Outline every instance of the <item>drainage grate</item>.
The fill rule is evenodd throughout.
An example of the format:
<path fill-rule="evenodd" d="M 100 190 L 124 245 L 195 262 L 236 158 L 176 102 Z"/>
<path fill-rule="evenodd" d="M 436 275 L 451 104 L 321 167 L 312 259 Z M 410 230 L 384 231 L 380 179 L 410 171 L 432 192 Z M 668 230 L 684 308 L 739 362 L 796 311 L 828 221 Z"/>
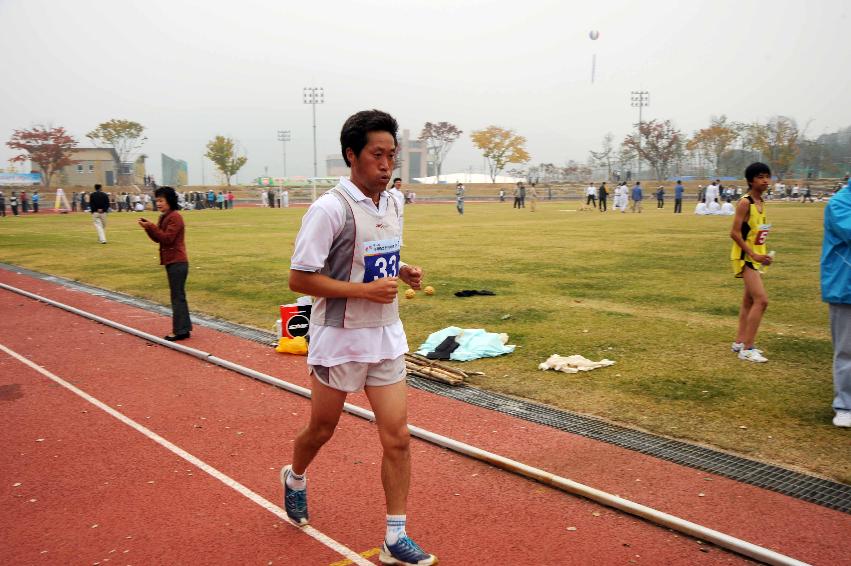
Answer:
<path fill-rule="evenodd" d="M 767 489 L 842 512 L 851 513 L 851 486 L 685 442 L 661 437 L 645 432 L 609 423 L 598 418 L 581 415 L 539 404 L 468 386 L 451 386 L 421 378 L 410 376 L 407 382 L 415 388 L 574 434 L 615 445 L 644 454 Z M 153 302 L 66 279 L 0 263 L 0 268 L 26 275 L 151 311 L 170 316 L 171 309 Z M 193 323 L 264 344 L 273 344 L 277 341 L 273 333 L 208 316 L 192 314 Z"/>

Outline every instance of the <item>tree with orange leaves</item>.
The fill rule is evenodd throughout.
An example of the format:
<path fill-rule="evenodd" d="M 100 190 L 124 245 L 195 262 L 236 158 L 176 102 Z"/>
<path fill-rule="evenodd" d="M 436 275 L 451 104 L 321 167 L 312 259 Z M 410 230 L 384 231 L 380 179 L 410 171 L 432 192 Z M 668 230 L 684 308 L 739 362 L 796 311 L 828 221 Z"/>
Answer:
<path fill-rule="evenodd" d="M 38 125 L 30 129 L 22 129 L 14 130 L 13 135 L 6 145 L 11 148 L 23 152 L 11 158 L 11 162 L 23 162 L 29 160 L 36 164 L 40 167 L 44 184 L 49 189 L 52 176 L 60 169 L 73 163 L 69 156 L 77 145 L 77 141 L 65 131 L 64 127 L 50 127 Z"/>

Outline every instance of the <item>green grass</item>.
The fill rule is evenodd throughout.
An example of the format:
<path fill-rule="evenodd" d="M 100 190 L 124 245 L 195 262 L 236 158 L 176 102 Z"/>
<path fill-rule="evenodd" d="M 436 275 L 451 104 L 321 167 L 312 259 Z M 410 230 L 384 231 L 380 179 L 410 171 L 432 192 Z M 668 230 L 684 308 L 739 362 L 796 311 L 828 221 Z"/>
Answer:
<path fill-rule="evenodd" d="M 770 303 L 758 340 L 771 361 L 767 364 L 745 364 L 730 353 L 743 284 L 732 277 L 728 263 L 730 218 L 672 214 L 671 207 L 658 212 L 651 201 L 642 215 L 575 211 L 577 203 L 540 201 L 538 212 L 511 209 L 511 203 L 467 204 L 465 217 L 458 217 L 453 204 L 408 206 L 403 260 L 422 266 L 437 294 L 401 301 L 401 311 L 412 350 L 431 332 L 450 325 L 508 333 L 518 348 L 512 355 L 466 363 L 465 368 L 487 373 L 473 379 L 478 386 L 605 418 L 658 433 L 703 443 L 851 482 L 851 445 L 847 432 L 831 426 L 831 348 L 826 307 L 821 303 L 817 278 L 823 205 L 769 204 L 769 217 L 774 226 L 769 247 L 777 251 L 777 261 L 765 277 Z M 304 208 L 279 210 L 245 209 L 185 213 L 191 270 L 188 285 L 190 308 L 271 331 L 279 305 L 296 298 L 287 285 L 289 259 Z M 19 218 L 0 221 L 0 260 L 59 275 L 168 304 L 167 289 L 155 246 L 135 224 L 136 214 L 110 214 L 108 246 L 99 246 L 87 214 Z M 554 353 L 616 360 L 612 367 L 574 375 L 538 371 L 536 365 Z M 470 288 L 495 290 L 494 297 L 455 298 L 453 291 Z"/>

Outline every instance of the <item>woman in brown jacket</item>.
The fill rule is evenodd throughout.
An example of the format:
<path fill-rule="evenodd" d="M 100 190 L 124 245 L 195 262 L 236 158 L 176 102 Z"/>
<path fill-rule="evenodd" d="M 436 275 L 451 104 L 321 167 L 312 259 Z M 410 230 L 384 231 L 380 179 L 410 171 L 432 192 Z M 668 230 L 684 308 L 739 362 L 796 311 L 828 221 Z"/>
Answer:
<path fill-rule="evenodd" d="M 161 214 L 156 225 L 143 218 L 138 219 L 139 224 L 153 241 L 159 243 L 160 263 L 165 266 L 170 289 L 171 302 L 173 314 L 173 333 L 165 337 L 166 340 L 175 341 L 189 339 L 192 326 L 185 294 L 185 284 L 188 273 L 188 260 L 184 240 L 185 226 L 182 217 L 178 211 L 178 201 L 176 192 L 172 187 L 162 186 L 155 191 L 156 204 Z"/>

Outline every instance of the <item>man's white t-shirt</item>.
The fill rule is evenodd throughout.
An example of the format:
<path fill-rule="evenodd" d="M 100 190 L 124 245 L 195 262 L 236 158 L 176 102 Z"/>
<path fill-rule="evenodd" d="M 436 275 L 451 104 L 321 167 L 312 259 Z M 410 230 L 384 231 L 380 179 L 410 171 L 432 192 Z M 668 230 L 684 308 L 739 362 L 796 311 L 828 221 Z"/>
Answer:
<path fill-rule="evenodd" d="M 586 191 L 586 195 L 589 196 L 594 196 L 596 193 L 596 189 L 597 188 L 592 185 L 591 185 L 587 187 Z"/>
<path fill-rule="evenodd" d="M 382 327 L 352 329 L 313 325 L 309 330 L 310 340 L 307 363 L 311 365 L 333 366 L 352 361 L 374 363 L 388 359 L 394 359 L 409 351 L 406 337 L 401 320 Z M 323 268 L 333 241 L 343 228 L 346 214 L 339 199 L 327 193 L 319 197 L 310 207 L 302 219 L 302 226 L 297 236 L 290 268 L 297 271 L 318 272 Z M 387 210 L 390 196 L 387 191 L 381 193 L 378 207 L 347 178 L 341 177 L 339 184 L 363 210 L 380 219 Z"/>

